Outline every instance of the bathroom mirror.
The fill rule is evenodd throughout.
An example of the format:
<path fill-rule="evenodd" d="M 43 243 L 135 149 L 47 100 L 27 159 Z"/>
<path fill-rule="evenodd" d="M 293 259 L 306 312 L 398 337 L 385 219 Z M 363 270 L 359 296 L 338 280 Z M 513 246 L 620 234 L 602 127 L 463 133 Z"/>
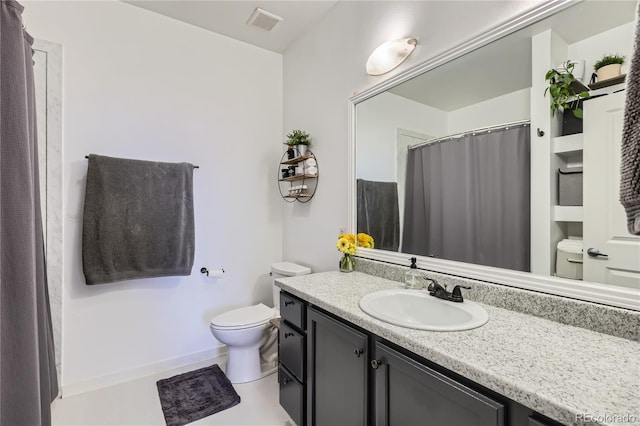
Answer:
<path fill-rule="evenodd" d="M 546 71 L 569 59 L 578 63 L 573 71 L 586 87 L 590 82 L 594 63 L 605 54 L 619 53 L 629 58 L 633 47 L 635 1 L 594 1 L 576 3 L 550 2 L 352 98 L 352 161 L 350 197 L 351 230 L 372 234 L 377 249 L 358 249 L 358 256 L 406 265 L 409 255 L 418 255 L 421 268 L 633 309 L 640 310 L 640 238 L 624 232 L 624 213 L 617 201 L 616 161 L 600 161 L 589 167 L 595 130 L 621 120 L 624 98 L 623 81 L 590 91 L 593 98 L 585 102 L 584 132 L 562 137 L 562 115 L 551 116 L 544 77 Z M 613 239 L 632 247 L 623 265 L 613 257 L 587 256 L 587 248 L 595 245 L 592 234 L 608 229 L 599 248 L 605 253 Z M 586 186 L 592 180 L 610 179 L 605 195 L 594 196 L 596 185 Z M 600 96 L 617 102 L 615 117 L 602 111 Z M 576 246 L 584 246 L 584 256 L 574 253 Z M 570 174 L 560 175 L 557 170 L 570 168 Z M 583 204 L 566 194 L 585 199 Z"/>

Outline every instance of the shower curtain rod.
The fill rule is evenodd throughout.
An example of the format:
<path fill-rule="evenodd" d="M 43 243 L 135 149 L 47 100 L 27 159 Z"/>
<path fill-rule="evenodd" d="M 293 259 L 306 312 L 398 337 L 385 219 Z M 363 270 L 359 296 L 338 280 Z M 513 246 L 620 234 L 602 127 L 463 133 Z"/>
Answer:
<path fill-rule="evenodd" d="M 508 128 L 514 126 L 526 124 L 530 124 L 530 120 L 522 120 L 518 121 L 496 125 L 479 128 L 445 136 L 435 138 L 413 145 L 408 146 L 407 149 L 409 150 L 417 148 L 421 146 L 445 140 L 450 139 L 461 137 L 468 134 L 473 134 L 486 131 L 496 130 L 504 128 Z"/>
<path fill-rule="evenodd" d="M 194 169 L 198 169 L 200 167 L 196 165 L 193 166 Z M 85 159 L 89 159 L 89 156 L 85 156 Z"/>

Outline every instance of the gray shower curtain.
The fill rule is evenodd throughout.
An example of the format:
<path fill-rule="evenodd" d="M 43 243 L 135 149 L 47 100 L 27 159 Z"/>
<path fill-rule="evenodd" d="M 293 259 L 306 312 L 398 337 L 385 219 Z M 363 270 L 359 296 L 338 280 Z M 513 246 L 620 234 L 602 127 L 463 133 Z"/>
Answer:
<path fill-rule="evenodd" d="M 0 4 L 0 255 L 0 425 L 47 425 L 51 423 L 50 404 L 58 392 L 45 264 L 40 203 L 35 115 L 35 97 L 31 43 L 33 39 L 23 30 L 21 19 L 22 6 L 13 0 L 2 0 Z"/>
<path fill-rule="evenodd" d="M 526 271 L 530 269 L 530 128 L 523 125 L 429 144 L 409 150 L 408 157 L 402 252 L 497 267 Z"/>

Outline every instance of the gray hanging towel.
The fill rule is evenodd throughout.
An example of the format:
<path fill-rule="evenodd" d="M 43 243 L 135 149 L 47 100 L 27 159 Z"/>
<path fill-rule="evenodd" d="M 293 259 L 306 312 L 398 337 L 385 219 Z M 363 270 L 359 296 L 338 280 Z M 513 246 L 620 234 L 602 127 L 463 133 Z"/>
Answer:
<path fill-rule="evenodd" d="M 622 143 L 621 155 L 622 159 L 621 164 L 620 200 L 625 209 L 627 216 L 627 225 L 629 233 L 640 236 L 640 19 L 638 19 L 635 35 L 634 47 L 627 79 L 625 112 L 624 113 Z M 637 16 L 640 17 L 640 2 L 638 6 Z"/>
<path fill-rule="evenodd" d="M 190 275 L 193 264 L 195 243 L 193 201 L 193 165 L 186 163 L 165 163 L 115 158 L 91 154 L 89 158 L 84 209 L 82 250 L 83 268 L 86 284 L 99 284 L 131 279 L 167 276 L 181 276 Z"/>

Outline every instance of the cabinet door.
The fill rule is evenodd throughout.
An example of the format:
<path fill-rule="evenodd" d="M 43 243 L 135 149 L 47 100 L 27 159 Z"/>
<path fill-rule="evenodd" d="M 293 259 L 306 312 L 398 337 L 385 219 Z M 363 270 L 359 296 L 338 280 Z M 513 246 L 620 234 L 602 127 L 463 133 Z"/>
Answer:
<path fill-rule="evenodd" d="M 308 400 L 307 413 L 309 426 L 362 426 L 367 424 L 368 416 L 368 336 L 310 307 L 307 313 L 308 362 L 307 375 L 307 396 Z"/>
<path fill-rule="evenodd" d="M 376 342 L 373 364 L 375 371 L 375 425 L 380 426 L 413 425 L 429 425 L 440 426 L 444 425 L 503 426 L 504 407 L 499 403 L 419 363 L 379 342 Z"/>

